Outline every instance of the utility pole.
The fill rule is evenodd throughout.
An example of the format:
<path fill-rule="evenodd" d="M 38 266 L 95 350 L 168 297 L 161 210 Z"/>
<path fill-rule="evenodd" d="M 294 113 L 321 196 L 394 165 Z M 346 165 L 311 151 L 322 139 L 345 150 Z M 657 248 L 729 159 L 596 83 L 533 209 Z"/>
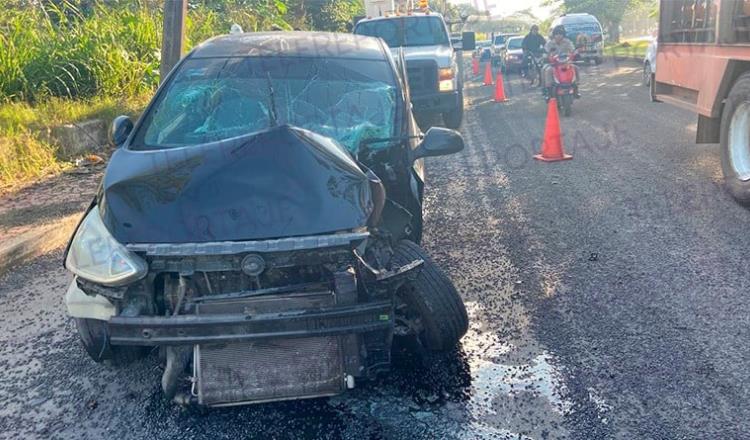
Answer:
<path fill-rule="evenodd" d="M 185 46 L 184 39 L 187 10 L 187 0 L 164 0 L 163 30 L 163 37 L 161 51 L 160 76 L 160 81 L 164 81 L 168 74 L 180 59 L 184 51 Z"/>

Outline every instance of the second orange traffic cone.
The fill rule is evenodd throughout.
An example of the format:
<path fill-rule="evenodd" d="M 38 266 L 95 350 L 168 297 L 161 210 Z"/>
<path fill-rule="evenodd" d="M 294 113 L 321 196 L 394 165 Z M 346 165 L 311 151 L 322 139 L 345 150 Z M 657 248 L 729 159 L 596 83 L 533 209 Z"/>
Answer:
<path fill-rule="evenodd" d="M 572 159 L 572 156 L 564 153 L 563 148 L 562 136 L 556 99 L 552 98 L 549 102 L 548 107 L 548 112 L 546 122 L 541 154 L 535 155 L 535 159 L 547 162 L 552 162 Z"/>
<path fill-rule="evenodd" d="M 480 71 L 479 68 L 479 62 L 475 55 L 472 58 L 472 72 L 475 77 L 478 76 L 479 76 Z"/>
<path fill-rule="evenodd" d="M 484 75 L 484 86 L 489 86 L 493 84 L 492 74 L 491 61 L 486 64 L 486 67 Z"/>
<path fill-rule="evenodd" d="M 504 102 L 508 101 L 505 95 L 504 88 L 502 71 L 499 71 L 496 79 L 495 96 L 494 98 L 495 102 Z"/>

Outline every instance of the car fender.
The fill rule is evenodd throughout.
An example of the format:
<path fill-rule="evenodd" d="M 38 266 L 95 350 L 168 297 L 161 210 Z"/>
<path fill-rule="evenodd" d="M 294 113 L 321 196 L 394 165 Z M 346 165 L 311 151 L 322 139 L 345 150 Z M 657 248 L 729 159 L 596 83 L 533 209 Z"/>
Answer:
<path fill-rule="evenodd" d="M 100 295 L 88 295 L 79 288 L 75 279 L 74 279 L 69 286 L 65 296 L 65 304 L 67 309 L 68 315 L 74 318 L 94 319 L 106 321 L 110 318 L 116 315 L 116 308 L 108 299 Z"/>

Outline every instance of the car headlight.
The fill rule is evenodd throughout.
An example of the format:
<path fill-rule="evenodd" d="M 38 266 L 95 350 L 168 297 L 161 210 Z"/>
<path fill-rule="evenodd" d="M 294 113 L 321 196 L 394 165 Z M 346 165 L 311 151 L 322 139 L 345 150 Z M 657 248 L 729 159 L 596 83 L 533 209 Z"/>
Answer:
<path fill-rule="evenodd" d="M 146 262 L 114 239 L 101 220 L 98 207 L 94 207 L 86 216 L 80 225 L 74 236 L 69 249 L 65 264 L 67 269 L 82 278 L 95 283 L 113 287 L 125 285 L 142 278 L 146 275 L 148 270 Z"/>

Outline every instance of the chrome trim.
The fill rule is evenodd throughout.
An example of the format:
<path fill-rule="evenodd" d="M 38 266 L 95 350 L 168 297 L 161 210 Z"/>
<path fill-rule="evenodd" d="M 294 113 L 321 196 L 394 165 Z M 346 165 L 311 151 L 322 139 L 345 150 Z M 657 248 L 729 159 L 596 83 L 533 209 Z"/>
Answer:
<path fill-rule="evenodd" d="M 316 249 L 349 245 L 350 243 L 363 240 L 369 237 L 369 232 L 355 232 L 348 233 L 301 237 L 294 237 L 279 239 L 251 241 L 224 242 L 188 243 L 138 244 L 127 244 L 127 249 L 133 252 L 144 253 L 149 256 L 189 256 L 212 255 L 229 255 L 250 252 L 279 252 Z"/>

